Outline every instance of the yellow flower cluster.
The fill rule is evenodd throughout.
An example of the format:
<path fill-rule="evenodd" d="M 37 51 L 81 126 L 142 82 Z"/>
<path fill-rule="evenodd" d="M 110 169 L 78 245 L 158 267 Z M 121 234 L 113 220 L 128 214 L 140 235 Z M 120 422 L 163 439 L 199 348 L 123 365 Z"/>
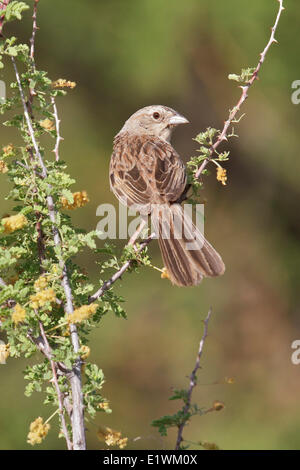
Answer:
<path fill-rule="evenodd" d="M 226 169 L 223 168 L 219 166 L 217 168 L 217 180 L 221 182 L 223 184 L 221 185 L 226 185 L 227 178 L 227 174 Z"/>
<path fill-rule="evenodd" d="M 39 417 L 37 419 L 30 424 L 30 430 L 28 434 L 27 442 L 32 445 L 39 444 L 41 443 L 43 439 L 47 436 L 48 433 L 50 428 L 50 424 L 46 423 L 43 423 L 43 418 Z"/>
<path fill-rule="evenodd" d="M 235 379 L 232 377 L 225 377 L 225 383 L 229 384 L 233 384 L 235 383 Z"/>
<path fill-rule="evenodd" d="M 16 325 L 19 323 L 24 321 L 26 316 L 26 312 L 24 308 L 19 304 L 18 303 L 14 306 L 13 310 L 12 317 L 11 315 L 12 320 L 15 324 Z"/>
<path fill-rule="evenodd" d="M 82 306 L 77 309 L 71 314 L 69 314 L 67 319 L 70 324 L 77 323 L 79 323 L 87 319 L 92 315 L 94 315 L 97 309 L 97 304 L 89 304 L 91 305 L 86 305 Z"/>
<path fill-rule="evenodd" d="M 98 408 L 103 409 L 105 411 L 109 409 L 109 403 L 107 402 L 103 402 L 98 404 Z"/>
<path fill-rule="evenodd" d="M 1 222 L 4 227 L 4 233 L 11 233 L 22 228 L 27 225 L 28 221 L 26 217 L 22 214 L 18 214 L 13 216 L 3 218 Z"/>
<path fill-rule="evenodd" d="M 36 309 L 40 308 L 38 307 L 43 307 L 47 302 L 54 303 L 56 299 L 56 295 L 54 290 L 52 288 L 48 288 L 40 291 L 35 294 L 30 296 L 30 304 L 31 308 Z"/>
<path fill-rule="evenodd" d="M 8 145 L 2 148 L 3 153 L 3 157 L 10 157 L 14 156 L 14 148 L 12 144 L 8 144 Z"/>
<path fill-rule="evenodd" d="M 161 277 L 161 279 L 170 279 L 170 277 L 166 267 L 165 266 L 162 270 Z"/>
<path fill-rule="evenodd" d="M 82 345 L 80 349 L 81 351 L 81 359 L 84 360 L 88 358 L 90 354 L 90 348 L 88 346 L 84 345 L 83 346 Z"/>
<path fill-rule="evenodd" d="M 7 165 L 6 164 L 3 160 L 0 160 L 0 173 L 4 174 L 7 173 L 8 169 Z"/>
<path fill-rule="evenodd" d="M 55 126 L 54 122 L 47 118 L 43 120 L 38 123 L 46 130 L 51 131 L 55 130 Z"/>
<path fill-rule="evenodd" d="M 106 427 L 102 427 L 98 429 L 97 435 L 98 439 L 105 442 L 107 446 L 117 446 L 121 449 L 125 448 L 126 447 L 128 442 L 128 438 L 122 438 L 121 432 L 115 431 L 110 428 Z"/>
<path fill-rule="evenodd" d="M 68 88 L 72 89 L 75 88 L 76 84 L 76 82 L 70 81 L 65 79 L 61 79 L 61 78 L 52 83 L 53 88 Z"/>
<path fill-rule="evenodd" d="M 224 403 L 219 401 L 214 401 L 213 404 L 213 409 L 216 411 L 220 411 L 224 409 L 225 407 Z"/>
<path fill-rule="evenodd" d="M 81 208 L 89 202 L 89 198 L 86 191 L 79 191 L 81 192 L 77 192 L 73 193 L 73 199 L 74 201 L 71 205 L 65 197 L 61 197 L 61 202 L 62 206 L 64 209 L 73 210 L 77 208 Z"/>
<path fill-rule="evenodd" d="M 35 281 L 34 286 L 34 287 L 37 292 L 43 290 L 45 290 L 48 286 L 48 284 L 50 280 L 50 276 L 48 275 L 42 275 Z"/>
<path fill-rule="evenodd" d="M 0 348 L 0 364 L 4 364 L 6 363 L 6 359 L 9 357 L 10 351 L 10 344 L 5 344 L 2 342 L 1 341 Z"/>
<path fill-rule="evenodd" d="M 57 275 L 61 273 L 61 269 L 58 264 L 53 264 L 51 268 L 51 272 L 53 275 Z"/>

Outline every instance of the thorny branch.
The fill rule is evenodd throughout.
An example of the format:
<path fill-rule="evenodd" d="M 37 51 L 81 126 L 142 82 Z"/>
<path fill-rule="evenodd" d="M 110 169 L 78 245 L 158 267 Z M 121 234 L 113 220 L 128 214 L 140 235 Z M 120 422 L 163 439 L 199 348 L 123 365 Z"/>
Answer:
<path fill-rule="evenodd" d="M 257 79 L 262 65 L 265 60 L 266 55 L 272 44 L 277 44 L 278 42 L 275 38 L 275 34 L 282 12 L 285 8 L 283 6 L 283 0 L 278 0 L 279 4 L 279 7 L 275 22 L 271 30 L 271 34 L 268 42 L 264 50 L 260 55 L 260 59 L 248 83 L 244 86 L 240 86 L 242 92 L 239 100 L 237 104 L 233 108 L 230 112 L 227 120 L 225 121 L 223 129 L 219 135 L 215 143 L 209 147 L 210 153 L 208 158 L 204 160 L 195 175 L 197 179 L 200 177 L 203 171 L 206 167 L 219 146 L 223 141 L 227 141 L 228 131 L 231 124 L 235 119 L 241 107 L 248 97 L 248 92 L 250 88 Z"/>
<path fill-rule="evenodd" d="M 191 406 L 191 400 L 194 387 L 197 385 L 197 373 L 200 367 L 200 362 L 202 354 L 205 341 L 208 334 L 208 325 L 212 311 L 210 309 L 204 322 L 204 330 L 203 335 L 200 341 L 195 366 L 190 376 L 190 381 L 187 396 L 185 407 L 183 409 L 183 414 L 187 417 L 181 424 L 178 429 L 178 431 L 175 450 L 179 450 L 182 440 L 183 442 L 183 436 L 182 438 L 184 428 L 188 420 L 188 414 Z"/>
<path fill-rule="evenodd" d="M 60 143 L 63 139 L 60 134 L 60 120 L 58 116 L 57 106 L 56 105 L 55 98 L 53 97 L 52 96 L 51 101 L 53 108 L 53 115 L 55 120 L 56 134 L 56 142 L 53 151 L 54 152 L 56 161 L 59 161 L 59 147 Z"/>
<path fill-rule="evenodd" d="M 81 359 L 79 355 L 73 367 L 72 373 L 69 378 L 72 390 L 73 408 L 72 416 L 73 446 L 74 450 L 83 450 L 86 448 L 84 424 L 84 409 L 81 385 Z M 47 170 L 45 165 L 36 140 L 32 122 L 32 118 L 29 114 L 28 108 L 22 86 L 19 72 L 14 57 L 11 57 L 16 77 L 24 114 L 29 133 L 36 157 L 38 158 L 42 173 L 43 178 L 47 177 Z M 72 292 L 65 263 L 60 258 L 59 263 L 63 273 L 62 280 L 62 285 L 66 298 L 66 305 L 64 306 L 66 314 L 70 314 L 74 312 Z M 59 233 L 56 227 L 56 215 L 54 201 L 50 194 L 47 198 L 47 204 L 49 213 L 49 217 L 53 225 L 53 234 L 55 246 L 61 247 L 61 241 Z M 71 339 L 75 353 L 79 353 L 80 345 L 76 325 L 72 324 L 70 326 Z M 34 3 L 35 11 L 33 17 L 34 25 L 31 40 L 31 49 L 33 55 L 34 53 L 34 43 L 35 33 L 37 29 L 36 18 L 36 9 L 38 0 Z M 34 63 L 34 54 L 32 57 Z M 29 95 L 32 96 L 32 90 Z"/>
<path fill-rule="evenodd" d="M 69 450 L 73 450 L 73 445 L 70 439 L 66 423 L 64 412 L 65 412 L 64 403 L 64 396 L 60 389 L 58 381 L 57 372 L 57 368 L 56 364 L 53 360 L 51 350 L 42 322 L 40 322 L 40 327 L 41 335 L 43 339 L 44 343 L 47 348 L 49 352 L 51 369 L 52 369 L 53 379 L 52 379 L 55 387 L 58 401 L 59 405 L 59 412 L 62 428 L 63 433 L 65 437 L 68 449 Z"/>
<path fill-rule="evenodd" d="M 220 133 L 215 143 L 211 145 L 209 149 L 210 151 L 209 157 L 204 160 L 194 176 L 199 179 L 222 141 L 227 141 L 228 130 L 232 122 L 235 121 L 237 115 L 242 105 L 248 97 L 248 91 L 258 77 L 259 73 L 268 51 L 273 43 L 278 43 L 275 37 L 275 35 L 282 11 L 286 8 L 283 7 L 283 0 L 278 0 L 279 4 L 279 7 L 275 22 L 271 30 L 271 34 L 268 42 L 262 53 L 260 55 L 260 59 L 249 81 L 245 86 L 241 86 L 242 92 L 240 99 L 230 112 L 228 119 L 225 121 L 223 129 Z M 100 289 L 89 298 L 94 301 L 103 295 L 104 291 L 110 288 L 126 271 L 132 263 L 127 261 L 108 281 L 106 281 Z M 144 219 L 143 219 L 134 236 L 134 241 L 133 246 L 135 242 L 140 235 L 145 225 Z M 187 185 L 183 193 L 180 197 L 177 202 L 181 203 L 185 200 L 191 185 Z M 144 249 L 151 241 L 155 237 L 151 236 L 141 245 Z"/>

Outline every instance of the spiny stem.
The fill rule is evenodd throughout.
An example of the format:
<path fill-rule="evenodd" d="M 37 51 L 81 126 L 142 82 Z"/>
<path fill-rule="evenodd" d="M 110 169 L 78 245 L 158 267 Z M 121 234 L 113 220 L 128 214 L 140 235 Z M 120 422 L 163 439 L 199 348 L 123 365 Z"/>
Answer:
<path fill-rule="evenodd" d="M 203 335 L 200 341 L 195 365 L 193 370 L 190 376 L 190 382 L 187 395 L 186 404 L 183 410 L 184 416 L 187 416 L 191 406 L 191 401 L 193 390 L 196 385 L 197 377 L 197 372 L 200 367 L 200 361 L 202 354 L 204 345 L 208 332 L 208 325 L 212 311 L 210 309 L 204 322 L 204 330 Z M 183 420 L 181 424 L 178 428 L 178 431 L 176 443 L 175 450 L 179 450 L 181 443 L 183 440 L 183 431 L 186 424 L 187 424 L 188 418 Z"/>
<path fill-rule="evenodd" d="M 70 382 L 72 390 L 73 404 L 72 422 L 73 436 L 73 442 L 74 450 L 84 450 L 86 446 L 84 422 L 84 409 L 82 392 L 81 373 L 81 359 L 79 355 L 75 362 L 72 373 L 70 376 Z M 42 172 L 42 176 L 45 178 L 48 176 L 46 168 L 36 140 L 31 118 L 29 114 L 19 74 L 15 59 L 11 57 L 17 81 L 25 118 L 29 133 L 36 156 L 38 158 Z M 70 314 L 74 312 L 72 291 L 70 285 L 66 265 L 60 257 L 59 264 L 63 273 L 62 280 L 62 284 L 65 294 L 66 299 L 65 310 L 66 314 Z M 56 215 L 54 201 L 50 194 L 47 198 L 47 204 L 49 213 L 49 217 L 53 225 L 53 232 L 54 242 L 56 247 L 61 247 L 61 241 L 59 233 L 56 226 Z M 76 325 L 71 324 L 70 329 L 72 345 L 75 353 L 79 353 L 80 345 Z"/>
<path fill-rule="evenodd" d="M 271 34 L 268 42 L 263 51 L 260 55 L 260 59 L 250 79 L 246 85 L 240 87 L 242 91 L 240 98 L 238 102 L 232 109 L 229 114 L 229 118 L 225 121 L 224 126 L 217 139 L 216 142 L 209 147 L 210 152 L 209 155 L 203 162 L 195 174 L 195 178 L 199 178 L 206 167 L 210 161 L 216 150 L 222 142 L 227 140 L 228 134 L 228 130 L 230 126 L 235 119 L 241 107 L 248 97 L 248 92 L 250 88 L 258 77 L 259 72 L 266 57 L 268 51 L 273 43 L 278 43 L 275 39 L 275 35 L 282 12 L 285 8 L 283 6 L 283 0 L 279 0 L 279 7 L 277 15 L 275 21 L 274 25 L 271 29 Z"/>

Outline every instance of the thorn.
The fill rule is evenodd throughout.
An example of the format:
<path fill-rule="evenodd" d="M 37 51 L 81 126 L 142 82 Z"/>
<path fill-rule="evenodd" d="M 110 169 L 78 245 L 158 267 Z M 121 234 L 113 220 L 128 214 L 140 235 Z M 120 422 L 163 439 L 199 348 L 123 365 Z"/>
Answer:
<path fill-rule="evenodd" d="M 278 41 L 274 38 L 273 37 L 272 43 L 278 44 Z"/>

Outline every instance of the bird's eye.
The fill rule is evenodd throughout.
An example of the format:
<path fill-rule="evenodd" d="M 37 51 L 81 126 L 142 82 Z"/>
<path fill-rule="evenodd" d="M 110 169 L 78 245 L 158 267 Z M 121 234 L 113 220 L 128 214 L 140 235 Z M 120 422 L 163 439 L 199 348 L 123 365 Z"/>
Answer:
<path fill-rule="evenodd" d="M 153 114 L 153 118 L 156 120 L 158 120 L 160 117 L 160 113 L 158 112 L 154 112 Z"/>

